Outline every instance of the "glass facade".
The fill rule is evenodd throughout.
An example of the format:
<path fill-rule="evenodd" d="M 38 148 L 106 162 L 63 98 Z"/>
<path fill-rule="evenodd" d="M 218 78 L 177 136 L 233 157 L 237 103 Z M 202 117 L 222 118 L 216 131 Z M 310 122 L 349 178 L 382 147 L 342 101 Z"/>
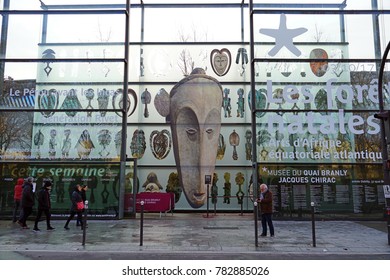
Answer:
<path fill-rule="evenodd" d="M 126 1 L 27 1 L 0 1 L 2 7 L 1 69 L 4 80 L 1 86 L 0 115 L 1 217 L 10 216 L 13 206 L 13 188 L 18 177 L 35 176 L 38 188 L 44 178 L 51 178 L 55 184 L 52 193 L 53 213 L 59 217 L 66 214 L 69 207 L 69 193 L 77 182 L 89 185 L 90 215 L 97 218 L 116 218 L 134 214 L 133 199 L 136 193 L 153 190 L 175 193 L 177 211 L 207 211 L 207 203 L 196 209 L 189 204 L 181 187 L 174 179 L 178 171 L 174 153 L 175 142 L 170 124 L 170 97 L 172 89 L 195 68 L 201 68 L 221 85 L 222 95 L 220 131 L 214 175 L 210 185 L 210 211 L 253 211 L 251 179 L 254 165 L 258 170 L 260 180 L 268 184 L 274 195 L 274 210 L 277 215 L 287 217 L 303 215 L 310 210 L 310 203 L 315 202 L 317 212 L 324 215 L 372 218 L 383 217 L 385 206 L 381 133 L 381 123 L 373 115 L 381 110 L 377 87 L 383 86 L 384 109 L 389 110 L 389 78 L 386 65 L 383 85 L 378 85 L 379 66 L 389 38 L 390 4 L 382 0 L 324 0 L 320 3 L 313 1 L 253 1 L 253 9 L 248 1 L 221 1 L 217 5 L 204 1 L 132 1 L 128 9 Z"/>

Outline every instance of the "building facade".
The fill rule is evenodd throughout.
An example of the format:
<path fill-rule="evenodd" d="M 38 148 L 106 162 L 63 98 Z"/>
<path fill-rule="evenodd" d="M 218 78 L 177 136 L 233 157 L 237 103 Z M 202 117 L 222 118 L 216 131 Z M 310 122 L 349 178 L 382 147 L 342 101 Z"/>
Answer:
<path fill-rule="evenodd" d="M 313 1 L 220 1 L 214 4 L 203 1 L 182 1 L 175 3 L 160 1 L 56 1 L 22 1 L 2 0 L 1 73 L 4 77 L 0 100 L 1 134 L 0 139 L 1 217 L 10 216 L 13 206 L 13 188 L 17 179 L 34 176 L 38 189 L 47 178 L 54 182 L 52 196 L 53 216 L 66 216 L 70 202 L 70 195 L 76 184 L 88 184 L 89 216 L 96 218 L 120 218 L 134 215 L 137 194 L 144 192 L 159 193 L 174 192 L 175 211 L 220 211 L 253 212 L 253 197 L 258 193 L 251 183 L 266 182 L 274 194 L 274 209 L 277 216 L 288 218 L 301 216 L 310 211 L 312 201 L 317 213 L 325 217 L 380 218 L 384 216 L 385 204 L 381 122 L 373 114 L 388 109 L 390 84 L 386 69 L 382 85 L 378 84 L 379 70 L 383 53 L 390 38 L 390 3 L 378 0 L 324 0 L 320 3 Z M 221 90 L 216 147 L 215 160 L 210 162 L 212 173 L 210 182 L 203 181 L 202 165 L 192 167 L 204 189 L 208 198 L 195 208 L 186 190 L 185 176 L 176 154 L 179 144 L 173 127 L 172 98 L 176 87 L 191 78 L 191 71 L 202 68 L 207 78 L 219 85 Z M 209 99 L 197 96 L 197 91 L 210 91 L 203 84 L 192 93 L 193 102 L 209 106 Z M 383 91 L 383 103 L 379 97 L 379 86 Z"/>

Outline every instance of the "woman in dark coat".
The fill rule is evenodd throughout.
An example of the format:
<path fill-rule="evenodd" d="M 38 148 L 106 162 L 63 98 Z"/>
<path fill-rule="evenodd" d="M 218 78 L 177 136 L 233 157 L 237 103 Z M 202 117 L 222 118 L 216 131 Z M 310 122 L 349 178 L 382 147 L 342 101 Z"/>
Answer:
<path fill-rule="evenodd" d="M 68 218 L 64 227 L 67 230 L 69 230 L 69 226 L 68 228 L 69 223 L 74 217 L 77 213 L 77 219 L 80 219 L 81 223 L 81 229 L 83 229 L 82 214 L 83 209 L 78 209 L 77 207 L 77 203 L 82 202 L 83 202 L 83 200 L 81 194 L 82 186 L 78 184 L 76 187 L 76 190 L 73 191 L 71 198 L 71 202 L 72 202 L 70 210 L 70 215 Z"/>
<path fill-rule="evenodd" d="M 80 194 L 85 205 L 85 201 L 87 200 L 86 191 L 88 190 L 88 186 L 87 185 L 83 185 L 81 188 Z M 81 226 L 82 222 L 81 218 L 78 217 L 77 220 L 76 226 Z"/>

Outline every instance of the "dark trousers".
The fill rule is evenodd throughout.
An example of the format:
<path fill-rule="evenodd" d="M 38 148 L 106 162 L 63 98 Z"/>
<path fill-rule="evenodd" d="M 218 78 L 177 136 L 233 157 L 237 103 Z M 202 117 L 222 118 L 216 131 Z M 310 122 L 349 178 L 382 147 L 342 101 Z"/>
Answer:
<path fill-rule="evenodd" d="M 50 228 L 51 226 L 50 222 L 51 214 L 49 209 L 38 209 L 37 216 L 36 216 L 34 228 L 38 228 L 38 224 L 42 216 L 42 213 L 45 213 L 46 219 L 47 228 Z"/>
<path fill-rule="evenodd" d="M 23 212 L 23 207 L 21 207 L 19 216 L 18 220 L 21 221 L 23 218 L 24 213 Z"/>
<path fill-rule="evenodd" d="M 262 235 L 267 235 L 267 223 L 268 225 L 270 231 L 270 235 L 273 236 L 274 234 L 274 229 L 272 219 L 272 213 L 263 213 L 261 214 L 262 230 Z"/>
<path fill-rule="evenodd" d="M 20 200 L 14 200 L 13 218 L 13 222 L 16 222 L 17 220 L 17 212 L 19 211 L 20 205 Z"/>
<path fill-rule="evenodd" d="M 22 225 L 23 226 L 27 226 L 26 223 L 27 220 L 30 215 L 31 215 L 32 211 L 32 207 L 23 207 L 23 212 L 22 217 L 20 221 Z"/>
<path fill-rule="evenodd" d="M 64 227 L 68 227 L 69 222 L 73 219 L 76 214 L 77 216 L 77 220 L 80 221 L 81 226 L 83 229 L 82 213 L 82 211 L 71 211 L 70 216 L 68 218 Z"/>

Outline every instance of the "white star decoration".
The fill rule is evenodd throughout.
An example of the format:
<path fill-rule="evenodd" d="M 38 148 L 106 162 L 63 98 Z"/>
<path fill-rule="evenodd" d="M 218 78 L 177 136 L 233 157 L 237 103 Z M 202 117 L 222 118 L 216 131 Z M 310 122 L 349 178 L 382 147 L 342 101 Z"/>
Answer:
<path fill-rule="evenodd" d="M 275 37 L 275 46 L 267 53 L 271 56 L 275 56 L 284 46 L 295 55 L 300 57 L 301 52 L 293 43 L 293 38 L 298 36 L 308 31 L 306 28 L 287 29 L 286 20 L 286 15 L 281 13 L 280 20 L 279 29 L 260 29 L 260 33 L 264 34 L 271 37 Z"/>

